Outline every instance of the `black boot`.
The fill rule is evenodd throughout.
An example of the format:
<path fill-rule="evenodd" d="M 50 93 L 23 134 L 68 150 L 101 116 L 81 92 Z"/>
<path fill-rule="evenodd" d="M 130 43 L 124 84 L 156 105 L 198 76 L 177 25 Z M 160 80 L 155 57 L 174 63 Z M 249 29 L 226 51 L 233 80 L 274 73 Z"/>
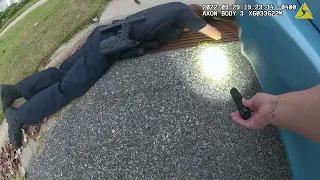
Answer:
<path fill-rule="evenodd" d="M 23 134 L 22 131 L 23 124 L 22 123 L 18 121 L 17 117 L 18 113 L 18 109 L 17 108 L 9 107 L 5 109 L 5 117 L 8 124 L 8 133 L 10 142 L 13 146 L 15 148 L 20 148 L 22 145 Z"/>
<path fill-rule="evenodd" d="M 7 85 L 1 84 L 0 87 L 0 95 L 2 107 L 3 112 L 5 112 L 5 110 L 8 106 L 9 108 L 15 100 L 22 97 L 22 96 L 15 87 L 14 85 Z"/>

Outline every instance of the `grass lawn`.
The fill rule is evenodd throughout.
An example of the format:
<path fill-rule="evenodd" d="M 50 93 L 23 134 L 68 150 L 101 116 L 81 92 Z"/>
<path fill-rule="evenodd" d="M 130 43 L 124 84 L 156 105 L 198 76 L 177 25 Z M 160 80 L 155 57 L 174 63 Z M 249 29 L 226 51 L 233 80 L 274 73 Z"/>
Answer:
<path fill-rule="evenodd" d="M 90 24 L 92 18 L 100 16 L 106 5 L 107 0 L 48 0 L 48 1 L 36 9 L 21 20 L 0 38 L 0 83 L 6 83 L 13 84 L 26 77 L 31 75 L 36 72 L 40 65 L 42 63 L 48 60 L 54 51 L 60 47 L 64 43 L 68 41 L 75 33 L 89 24 Z M 0 120 L 3 120 L 3 114 L 0 114 Z M 34 26 L 36 22 L 38 25 Z"/>
<path fill-rule="evenodd" d="M 31 0 L 31 1 L 24 5 L 23 8 L 22 8 L 18 11 L 16 13 L 13 17 L 8 20 L 0 30 L 0 32 L 4 29 L 13 21 L 24 12 L 33 5 L 39 1 L 40 0 Z"/>

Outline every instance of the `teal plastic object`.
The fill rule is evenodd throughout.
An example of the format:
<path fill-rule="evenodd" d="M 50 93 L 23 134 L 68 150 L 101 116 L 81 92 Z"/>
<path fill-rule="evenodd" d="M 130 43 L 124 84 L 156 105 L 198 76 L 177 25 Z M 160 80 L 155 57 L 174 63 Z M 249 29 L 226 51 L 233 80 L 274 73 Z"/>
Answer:
<path fill-rule="evenodd" d="M 310 88 L 320 83 L 320 32 L 310 20 L 296 20 L 295 16 L 300 7 L 300 2 L 296 0 L 236 0 L 236 4 L 240 4 L 242 9 L 244 3 L 254 5 L 261 3 L 266 4 L 273 4 L 276 10 L 282 4 L 296 4 L 297 10 L 283 10 L 283 16 L 277 17 L 257 17 L 249 16 L 248 11 L 244 11 L 244 16 L 240 16 L 238 12 L 236 19 L 239 26 L 242 30 L 241 37 L 242 52 L 249 60 L 265 93 L 278 94 Z M 293 178 L 297 180 L 320 180 L 320 144 L 310 140 L 297 134 L 284 129 L 279 129 L 281 136 L 289 162 Z M 314 16 L 320 8 L 320 0 L 314 0 L 313 5 L 308 7 Z M 320 17 L 315 17 L 314 20 L 318 21 Z"/>

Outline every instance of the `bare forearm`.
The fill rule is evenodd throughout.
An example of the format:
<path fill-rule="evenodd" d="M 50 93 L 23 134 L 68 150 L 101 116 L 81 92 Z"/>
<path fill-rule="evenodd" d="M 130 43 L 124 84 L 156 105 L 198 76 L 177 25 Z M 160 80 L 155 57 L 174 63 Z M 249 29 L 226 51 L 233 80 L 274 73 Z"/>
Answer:
<path fill-rule="evenodd" d="M 280 127 L 296 132 L 300 134 L 316 141 L 320 142 L 320 84 L 310 89 L 283 94 L 279 96 L 274 96 L 274 99 L 270 106 L 268 113 L 268 118 L 271 124 Z"/>

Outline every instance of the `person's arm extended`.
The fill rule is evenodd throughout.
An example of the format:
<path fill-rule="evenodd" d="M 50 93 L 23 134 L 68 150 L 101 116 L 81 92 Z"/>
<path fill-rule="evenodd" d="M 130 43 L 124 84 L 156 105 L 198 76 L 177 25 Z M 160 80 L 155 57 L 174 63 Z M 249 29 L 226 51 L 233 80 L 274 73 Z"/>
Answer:
<path fill-rule="evenodd" d="M 221 34 L 216 28 L 211 26 L 211 25 L 208 24 L 203 28 L 198 31 L 203 34 L 216 40 L 220 40 L 221 38 Z"/>
<path fill-rule="evenodd" d="M 305 136 L 318 142 L 320 142 L 320 84 L 314 87 L 306 90 L 287 93 L 283 94 L 279 96 L 274 96 L 272 101 L 269 104 L 268 117 L 268 121 L 273 125 L 287 129 Z"/>
<path fill-rule="evenodd" d="M 194 13 L 189 9 L 187 9 L 182 11 L 177 15 L 176 22 L 179 27 L 184 29 L 184 31 L 199 32 L 207 36 L 216 40 L 220 40 L 221 38 L 221 33 L 214 27 L 213 27 L 205 22 L 207 21 L 205 21 L 195 13 Z"/>
<path fill-rule="evenodd" d="M 242 101 L 243 105 L 251 109 L 253 113 L 251 118 L 247 120 L 242 119 L 238 111 L 231 113 L 232 119 L 237 123 L 247 128 L 254 129 L 261 129 L 270 124 L 298 133 L 302 135 L 315 141 L 320 142 L 320 84 L 314 87 L 306 90 L 286 93 L 278 96 L 273 95 L 264 93 L 258 93 L 249 100 L 243 99 Z"/>

